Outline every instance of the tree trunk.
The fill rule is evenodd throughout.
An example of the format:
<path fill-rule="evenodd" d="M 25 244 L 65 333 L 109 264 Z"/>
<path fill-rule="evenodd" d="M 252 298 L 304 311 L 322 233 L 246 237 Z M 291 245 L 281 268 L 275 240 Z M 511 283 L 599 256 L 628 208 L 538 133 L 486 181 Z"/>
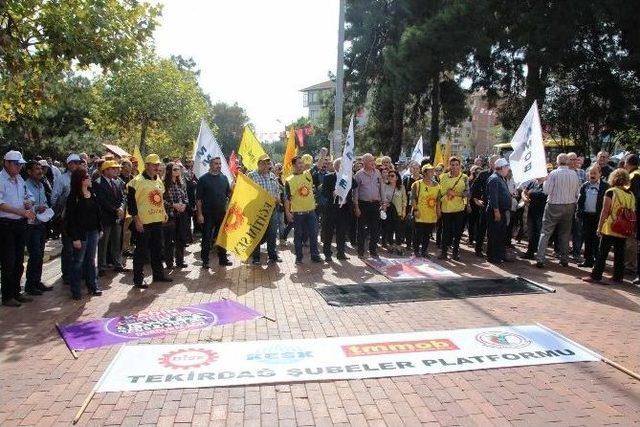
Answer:
<path fill-rule="evenodd" d="M 142 120 L 141 126 L 140 147 L 139 146 L 140 150 L 142 156 L 145 156 L 147 151 L 146 146 L 147 133 L 148 125 L 148 120 L 145 116 Z"/>
<path fill-rule="evenodd" d="M 543 71 L 539 62 L 534 58 L 528 56 L 527 63 L 526 90 L 525 104 L 523 110 L 523 116 L 527 112 L 535 100 L 537 100 L 539 110 L 542 109 L 545 99 L 545 83 L 540 74 L 546 75 L 546 72 Z"/>
<path fill-rule="evenodd" d="M 405 108 L 404 103 L 398 95 L 394 95 L 393 106 L 392 129 L 392 143 L 388 154 L 395 162 L 399 157 L 402 146 L 404 125 L 404 112 Z"/>
<path fill-rule="evenodd" d="M 437 142 L 438 144 L 440 133 L 440 111 L 441 107 L 440 96 L 440 73 L 438 70 L 432 77 L 431 106 L 431 130 L 430 135 L 431 161 L 433 162 L 435 157 Z"/>

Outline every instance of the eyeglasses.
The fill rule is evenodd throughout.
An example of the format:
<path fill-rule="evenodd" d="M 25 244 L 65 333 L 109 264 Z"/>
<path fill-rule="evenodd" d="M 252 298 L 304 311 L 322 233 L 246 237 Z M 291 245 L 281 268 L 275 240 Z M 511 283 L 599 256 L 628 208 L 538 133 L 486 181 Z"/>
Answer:
<path fill-rule="evenodd" d="M 178 168 L 174 168 L 171 170 L 176 171 L 180 171 L 182 170 Z"/>

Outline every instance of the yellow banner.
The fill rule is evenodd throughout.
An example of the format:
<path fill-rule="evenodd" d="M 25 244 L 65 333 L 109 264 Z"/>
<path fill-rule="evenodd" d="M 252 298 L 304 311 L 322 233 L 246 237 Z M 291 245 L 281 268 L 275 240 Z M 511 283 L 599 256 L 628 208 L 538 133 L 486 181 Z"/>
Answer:
<path fill-rule="evenodd" d="M 265 190 L 244 174 L 239 173 L 231 199 L 215 244 L 221 246 L 234 253 L 244 261 L 249 258 L 255 248 L 261 240 L 268 227 L 274 209 L 277 201 Z"/>
<path fill-rule="evenodd" d="M 245 126 L 240 144 L 239 146 L 238 153 L 242 158 L 243 165 L 249 170 L 253 170 L 257 169 L 258 160 L 261 155 L 266 154 L 257 138 L 249 127 Z"/>
<path fill-rule="evenodd" d="M 295 131 L 293 126 L 288 133 L 288 136 L 286 148 L 283 161 L 283 169 L 282 176 L 283 180 L 287 178 L 292 172 L 292 160 L 297 154 L 297 149 L 295 139 Z"/>
<path fill-rule="evenodd" d="M 136 160 L 137 161 L 137 165 L 138 173 L 142 173 L 144 171 L 145 167 L 144 159 L 143 158 L 138 144 L 134 148 L 133 156 Z"/>

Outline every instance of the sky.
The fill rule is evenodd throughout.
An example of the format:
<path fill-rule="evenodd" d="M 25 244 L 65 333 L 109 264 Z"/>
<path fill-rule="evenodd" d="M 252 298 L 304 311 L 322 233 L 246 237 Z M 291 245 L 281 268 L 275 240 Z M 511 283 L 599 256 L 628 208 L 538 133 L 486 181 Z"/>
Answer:
<path fill-rule="evenodd" d="M 300 89 L 328 80 L 328 72 L 336 70 L 337 42 L 338 0 L 158 0 L 163 6 L 161 24 L 155 35 L 156 49 L 161 56 L 178 55 L 193 58 L 201 71 L 200 85 L 213 101 L 236 102 L 245 109 L 259 136 L 264 140 L 283 129 L 286 124 L 306 114 Z"/>

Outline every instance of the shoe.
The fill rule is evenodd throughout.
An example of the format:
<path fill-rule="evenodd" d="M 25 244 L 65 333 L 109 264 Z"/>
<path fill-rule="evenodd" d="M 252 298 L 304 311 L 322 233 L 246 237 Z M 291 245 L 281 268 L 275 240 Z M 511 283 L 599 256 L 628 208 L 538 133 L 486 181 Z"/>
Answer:
<path fill-rule="evenodd" d="M 317 263 L 322 263 L 323 261 L 321 257 L 319 256 L 312 256 L 311 259 L 312 262 Z"/>
<path fill-rule="evenodd" d="M 519 257 L 522 259 L 530 260 L 534 260 L 535 259 L 534 254 L 526 253 L 522 255 Z"/>
<path fill-rule="evenodd" d="M 303 263 L 302 259 L 296 259 L 295 262 L 296 265 L 302 265 Z"/>
<path fill-rule="evenodd" d="M 344 254 L 339 254 L 335 257 L 339 260 L 347 260 L 350 258 Z"/>
<path fill-rule="evenodd" d="M 255 258 L 253 261 L 252 259 L 252 265 L 260 265 L 261 263 L 259 259 L 256 260 Z"/>
<path fill-rule="evenodd" d="M 141 289 L 148 289 L 149 287 L 149 285 L 148 284 L 143 282 L 143 283 L 138 284 L 134 284 L 134 287 Z"/>
<path fill-rule="evenodd" d="M 72 299 L 77 301 L 82 299 L 81 295 L 72 295 Z"/>
<path fill-rule="evenodd" d="M 593 268 L 593 264 L 588 262 L 583 262 L 579 264 L 578 263 L 578 267 L 589 268 Z"/>
<path fill-rule="evenodd" d="M 223 259 L 219 261 L 219 265 L 222 266 L 231 266 L 233 265 L 232 262 L 227 259 Z"/>
<path fill-rule="evenodd" d="M 482 258 L 484 257 L 484 253 L 483 255 L 482 251 L 474 251 L 475 255 L 476 256 Z"/>
<path fill-rule="evenodd" d="M 637 278 L 632 281 L 632 284 L 636 286 L 640 286 L 640 277 Z"/>
<path fill-rule="evenodd" d="M 188 265 L 184 263 L 180 263 L 176 264 L 177 269 L 178 268 L 182 268 L 180 269 L 188 267 Z"/>
<path fill-rule="evenodd" d="M 536 267 L 539 268 L 544 268 L 544 264 L 543 262 L 537 261 L 536 263 Z"/>
<path fill-rule="evenodd" d="M 165 282 L 169 283 L 174 281 L 172 280 L 174 279 L 164 276 L 159 278 L 155 278 L 154 277 L 153 282 Z"/>
<path fill-rule="evenodd" d="M 333 262 L 332 257 L 330 256 L 325 256 L 325 260 L 328 264 L 329 263 Z"/>
<path fill-rule="evenodd" d="M 491 264 L 495 265 L 499 265 L 503 264 L 503 261 L 501 260 L 489 260 L 488 258 L 487 262 L 489 262 Z"/>
<path fill-rule="evenodd" d="M 589 283 L 600 283 L 601 281 L 601 279 L 596 279 L 591 276 L 587 276 L 587 277 L 582 278 L 582 281 Z"/>
<path fill-rule="evenodd" d="M 2 301 L 2 305 L 4 306 L 13 307 L 20 307 L 21 305 L 21 303 L 15 299 L 8 299 L 10 300 Z"/>
<path fill-rule="evenodd" d="M 564 267 L 568 267 L 569 265 L 568 261 L 562 261 L 561 260 L 560 265 Z"/>
<path fill-rule="evenodd" d="M 460 261 L 460 258 L 459 253 L 455 252 L 452 255 L 452 260 L 456 261 Z"/>
<path fill-rule="evenodd" d="M 21 303 L 30 302 L 34 301 L 33 300 L 32 298 L 28 297 L 23 294 L 20 294 L 16 296 L 15 299 L 16 300 Z"/>
<path fill-rule="evenodd" d="M 201 267 L 203 269 L 209 269 L 210 265 L 209 267 L 209 263 L 203 263 Z"/>
<path fill-rule="evenodd" d="M 25 293 L 29 295 L 35 296 L 39 296 L 43 294 L 44 293 L 40 290 L 36 288 L 28 288 L 30 289 L 25 289 Z"/>
<path fill-rule="evenodd" d="M 96 296 L 100 296 L 104 293 L 100 290 L 95 290 L 91 292 L 91 295 Z"/>
<path fill-rule="evenodd" d="M 45 292 L 54 290 L 53 289 L 53 286 L 48 287 L 41 282 L 36 286 L 38 290 Z"/>
<path fill-rule="evenodd" d="M 104 277 L 106 273 L 105 270 L 99 270 L 98 273 L 98 277 Z"/>
<path fill-rule="evenodd" d="M 446 252 L 441 252 L 439 256 L 437 258 L 441 260 L 447 260 L 448 258 L 448 256 Z"/>
<path fill-rule="evenodd" d="M 370 252 L 370 256 L 373 258 L 379 258 L 379 256 L 377 252 Z"/>

